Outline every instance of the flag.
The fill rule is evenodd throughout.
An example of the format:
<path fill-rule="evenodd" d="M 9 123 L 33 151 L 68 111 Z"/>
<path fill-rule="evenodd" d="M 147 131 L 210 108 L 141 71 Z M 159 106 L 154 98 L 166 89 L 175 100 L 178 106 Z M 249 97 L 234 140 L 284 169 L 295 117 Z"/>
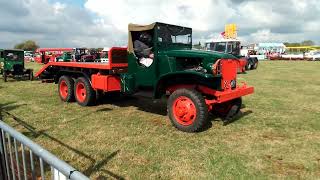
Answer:
<path fill-rule="evenodd" d="M 225 31 L 220 33 L 223 37 L 224 39 L 225 37 Z"/>

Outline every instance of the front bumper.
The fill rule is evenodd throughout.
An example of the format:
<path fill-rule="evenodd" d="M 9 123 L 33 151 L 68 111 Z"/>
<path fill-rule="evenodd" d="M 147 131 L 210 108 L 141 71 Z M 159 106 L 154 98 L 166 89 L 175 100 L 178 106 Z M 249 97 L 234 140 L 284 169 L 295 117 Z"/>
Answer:
<path fill-rule="evenodd" d="M 255 93 L 254 92 L 254 87 L 249 87 L 245 85 L 241 86 L 243 87 L 237 87 L 237 88 L 233 90 L 223 91 L 216 91 L 215 94 L 216 99 L 216 103 L 221 103 L 234 99 L 247 95 Z"/>
<path fill-rule="evenodd" d="M 210 89 L 202 86 L 198 87 L 200 91 L 210 95 L 214 96 L 215 98 L 211 100 L 206 99 L 206 104 L 211 105 L 213 104 L 226 102 L 231 100 L 239 98 L 246 95 L 253 94 L 254 92 L 254 87 L 248 86 L 245 84 L 241 85 L 243 86 L 237 86 L 235 89 L 231 90 L 219 91 Z"/>

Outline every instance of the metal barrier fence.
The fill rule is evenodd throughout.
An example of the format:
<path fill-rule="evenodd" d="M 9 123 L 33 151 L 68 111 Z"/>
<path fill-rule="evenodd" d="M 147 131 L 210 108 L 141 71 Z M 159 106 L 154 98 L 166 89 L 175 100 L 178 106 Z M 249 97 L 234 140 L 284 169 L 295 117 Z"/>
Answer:
<path fill-rule="evenodd" d="M 68 179 L 75 180 L 89 180 L 89 178 L 84 175 L 68 164 L 55 156 L 32 141 L 28 138 L 11 127 L 2 121 L 0 116 L 0 131 L 1 129 L 0 138 L 0 179 L 9 180 L 27 180 L 31 179 L 34 180 L 39 179 L 43 180 L 47 179 L 60 180 Z M 47 166 L 50 169 L 46 169 Z"/>

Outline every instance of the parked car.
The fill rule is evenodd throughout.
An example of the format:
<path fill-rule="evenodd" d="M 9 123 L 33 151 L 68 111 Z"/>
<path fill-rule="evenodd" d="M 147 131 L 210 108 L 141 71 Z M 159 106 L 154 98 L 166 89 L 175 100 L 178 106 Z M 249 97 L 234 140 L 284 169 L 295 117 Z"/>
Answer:
<path fill-rule="evenodd" d="M 3 49 L 5 50 L 0 50 L 0 72 L 2 75 L 5 82 L 7 82 L 7 78 L 10 77 L 15 78 L 24 77 L 28 77 L 29 80 L 33 80 L 33 70 L 31 69 L 26 69 L 25 66 L 24 56 L 24 52 L 23 50 L 9 49 Z"/>

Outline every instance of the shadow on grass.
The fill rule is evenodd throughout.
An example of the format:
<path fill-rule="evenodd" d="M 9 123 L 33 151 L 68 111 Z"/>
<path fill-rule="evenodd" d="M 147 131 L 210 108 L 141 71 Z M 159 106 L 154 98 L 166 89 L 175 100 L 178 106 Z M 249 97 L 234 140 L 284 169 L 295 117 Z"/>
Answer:
<path fill-rule="evenodd" d="M 5 103 L 0 103 L 0 119 L 3 119 L 3 115 L 5 112 L 13 110 L 21 106 L 25 105 L 27 104 L 14 104 L 17 102 L 9 102 Z"/>
<path fill-rule="evenodd" d="M 118 175 L 117 175 L 110 171 L 105 169 L 103 169 L 101 168 L 105 165 L 121 151 L 119 150 L 118 150 L 114 152 L 110 154 L 110 155 L 103 159 L 97 162 L 85 170 L 84 173 L 85 174 L 89 176 L 95 172 L 99 172 L 98 171 L 107 173 L 110 176 L 116 179 L 124 179 L 124 178 Z M 103 176 L 99 176 L 98 180 L 99 179 L 107 179 L 107 177 Z"/>
<path fill-rule="evenodd" d="M 112 153 L 106 157 L 106 158 L 99 161 L 95 159 L 91 156 L 77 149 L 70 146 L 45 132 L 48 130 L 37 131 L 35 127 L 32 126 L 26 122 L 12 114 L 6 111 L 3 112 L 10 116 L 16 121 L 16 122 L 28 130 L 30 131 L 28 132 L 24 132 L 23 134 L 29 137 L 38 138 L 36 137 L 43 136 L 51 140 L 69 150 L 77 154 L 82 157 L 87 158 L 90 162 L 90 164 L 86 170 L 84 170 L 84 174 L 88 176 L 92 175 L 94 173 L 99 171 L 107 173 L 110 176 L 116 179 L 124 179 L 124 178 L 108 170 L 101 168 L 104 166 L 121 151 L 119 150 L 118 150 Z M 100 176 L 100 178 L 108 178 L 106 177 Z"/>
<path fill-rule="evenodd" d="M 10 111 L 15 109 L 21 106 L 27 105 L 25 104 L 14 104 L 17 102 L 9 102 L 5 103 L 0 103 L 0 111 L 6 112 L 4 111 Z"/>
<path fill-rule="evenodd" d="M 137 107 L 139 111 L 140 110 L 146 112 L 158 114 L 164 116 L 168 115 L 167 114 L 166 106 L 167 106 L 165 101 L 163 100 L 154 100 L 149 98 L 137 96 L 118 96 L 114 97 L 110 96 L 104 96 L 99 102 L 99 104 L 110 104 L 121 107 L 132 107 L 130 106 Z M 97 111 L 101 111 L 103 110 L 99 110 Z M 109 110 L 108 107 L 107 110 Z"/>
<path fill-rule="evenodd" d="M 254 112 L 250 110 L 248 111 L 243 112 L 240 110 L 238 114 L 237 114 L 231 119 L 223 123 L 224 126 L 228 125 L 235 122 L 252 113 Z M 212 121 L 213 122 L 221 121 L 222 119 L 221 117 L 214 115 L 210 113 L 209 116 L 210 121 L 209 122 L 206 126 L 206 127 L 203 128 L 201 132 L 205 131 L 209 129 L 213 126 L 213 125 Z M 245 107 L 243 104 L 241 108 L 244 108 Z"/>
<path fill-rule="evenodd" d="M 227 121 L 224 125 L 227 125 L 235 122 L 252 113 L 254 112 L 250 110 L 247 111 L 243 112 L 241 111 L 233 118 L 232 119 Z"/>
<path fill-rule="evenodd" d="M 26 76 L 18 77 L 19 76 L 14 77 L 11 75 L 7 77 L 7 82 L 4 82 L 3 78 L 0 78 L 0 82 L 1 80 L 5 83 L 16 82 L 19 81 L 17 82 L 22 81 L 31 81 L 27 75 Z M 32 81 L 36 80 L 35 77 Z"/>
<path fill-rule="evenodd" d="M 101 104 L 110 104 L 121 107 L 131 107 L 129 106 L 137 107 L 139 111 L 140 110 L 146 112 L 153 113 L 164 116 L 167 116 L 167 105 L 165 100 L 153 100 L 149 98 L 138 96 L 119 96 L 105 95 L 107 96 L 103 96 L 99 102 Z M 241 111 L 230 120 L 229 120 L 223 124 L 227 125 L 235 122 L 252 113 L 253 113 L 251 110 L 243 112 Z M 212 121 L 221 121 L 221 117 L 215 116 L 210 113 L 209 117 L 210 121 L 202 130 L 203 131 L 210 129 L 213 125 L 212 126 Z M 109 111 L 113 109 L 108 108 L 104 108 L 96 111 Z M 241 104 L 241 109 L 246 108 L 245 104 Z"/>

